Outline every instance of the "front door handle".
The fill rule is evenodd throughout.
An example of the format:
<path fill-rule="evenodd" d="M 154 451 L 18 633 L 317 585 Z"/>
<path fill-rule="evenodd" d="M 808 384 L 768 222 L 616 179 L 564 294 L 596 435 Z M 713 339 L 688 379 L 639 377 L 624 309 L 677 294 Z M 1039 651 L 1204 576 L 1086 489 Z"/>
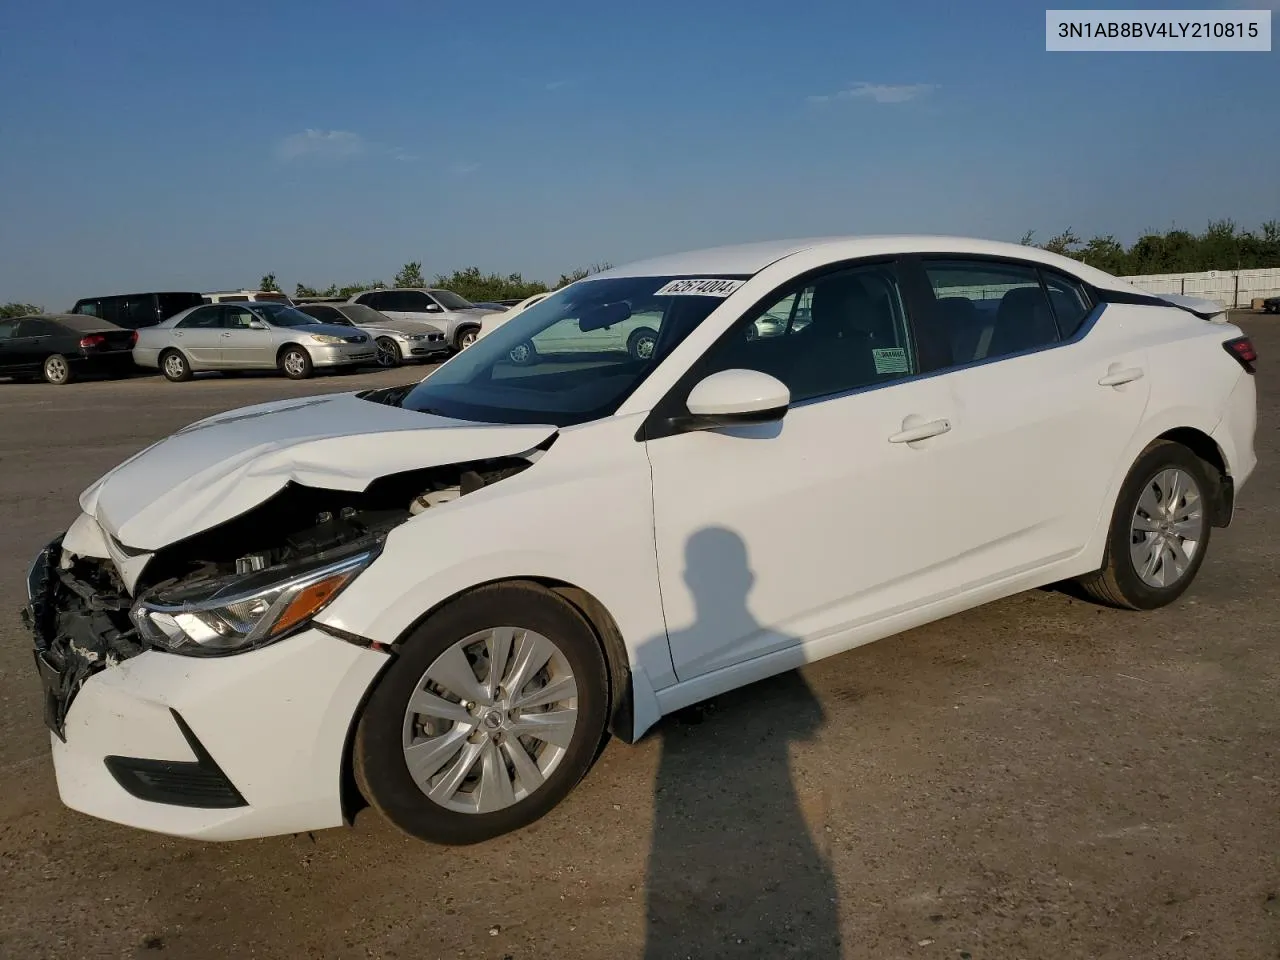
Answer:
<path fill-rule="evenodd" d="M 1115 387 L 1141 379 L 1144 375 L 1144 371 L 1140 368 L 1135 367 L 1122 369 L 1118 369 L 1113 365 L 1106 375 L 1099 379 L 1099 385 Z"/>
<path fill-rule="evenodd" d="M 225 338 L 229 338 L 233 335 L 229 332 L 223 332 L 222 334 L 221 332 L 221 337 Z"/>
<path fill-rule="evenodd" d="M 952 424 L 946 419 L 939 419 L 928 421 L 924 421 L 916 415 L 911 415 L 903 420 L 901 431 L 892 435 L 887 439 L 892 443 L 910 443 L 926 439 L 949 432 Z"/>

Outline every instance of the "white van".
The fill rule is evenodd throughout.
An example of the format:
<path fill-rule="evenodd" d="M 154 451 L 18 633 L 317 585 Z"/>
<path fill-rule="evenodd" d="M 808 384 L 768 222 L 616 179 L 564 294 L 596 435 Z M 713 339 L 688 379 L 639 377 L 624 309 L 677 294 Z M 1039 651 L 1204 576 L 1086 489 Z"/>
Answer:
<path fill-rule="evenodd" d="M 224 291 L 202 294 L 203 301 L 208 304 L 231 302 L 277 302 L 292 305 L 292 302 L 288 296 L 278 291 L 262 291 L 239 290 L 235 291 Z"/>

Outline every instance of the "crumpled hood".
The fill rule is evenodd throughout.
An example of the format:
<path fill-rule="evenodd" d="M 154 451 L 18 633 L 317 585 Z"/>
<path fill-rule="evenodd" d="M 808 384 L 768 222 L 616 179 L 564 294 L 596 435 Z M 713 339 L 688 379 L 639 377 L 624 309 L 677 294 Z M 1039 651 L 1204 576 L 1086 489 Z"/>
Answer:
<path fill-rule="evenodd" d="M 240 408 L 196 422 L 120 464 L 83 492 L 79 504 L 118 542 L 135 550 L 152 551 L 230 520 L 273 496 L 289 483 L 358 492 L 383 475 L 446 464 L 520 454 L 531 450 L 556 432 L 555 426 L 484 424 L 430 415 L 359 399 L 353 392 L 328 396 L 280 401 Z"/>

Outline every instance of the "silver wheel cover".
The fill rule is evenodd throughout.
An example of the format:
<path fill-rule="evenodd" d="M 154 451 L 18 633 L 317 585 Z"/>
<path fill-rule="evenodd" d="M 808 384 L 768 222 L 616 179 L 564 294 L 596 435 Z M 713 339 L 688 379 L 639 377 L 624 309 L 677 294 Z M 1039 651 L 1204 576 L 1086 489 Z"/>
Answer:
<path fill-rule="evenodd" d="M 1163 588 L 1174 586 L 1186 575 L 1204 538 L 1206 519 L 1202 494 L 1194 477 L 1182 468 L 1172 467 L 1161 471 L 1148 481 L 1140 496 L 1131 521 L 1130 539 L 1131 561 L 1138 576 L 1148 587 Z"/>
<path fill-rule="evenodd" d="M 451 646 L 433 662 L 416 686 L 406 709 L 403 728 L 403 753 L 410 777 L 430 800 L 452 811 L 471 814 L 491 813 L 511 806 L 533 794 L 558 767 L 571 743 L 577 724 L 577 693 L 575 677 L 562 651 L 548 637 L 520 627 L 496 627 L 470 635 Z"/>
<path fill-rule="evenodd" d="M 181 356 L 176 354 L 171 354 L 165 358 L 165 370 L 168 375 L 175 378 L 182 376 L 185 369 L 185 362 Z"/>
<path fill-rule="evenodd" d="M 60 357 L 51 357 L 46 360 L 45 366 L 46 374 L 50 379 L 57 381 L 63 380 L 66 376 L 68 368 L 65 361 Z"/>
<path fill-rule="evenodd" d="M 305 369 L 305 362 L 301 355 L 295 350 L 289 352 L 285 355 L 284 362 L 284 367 L 287 373 L 297 376 L 303 373 Z"/>

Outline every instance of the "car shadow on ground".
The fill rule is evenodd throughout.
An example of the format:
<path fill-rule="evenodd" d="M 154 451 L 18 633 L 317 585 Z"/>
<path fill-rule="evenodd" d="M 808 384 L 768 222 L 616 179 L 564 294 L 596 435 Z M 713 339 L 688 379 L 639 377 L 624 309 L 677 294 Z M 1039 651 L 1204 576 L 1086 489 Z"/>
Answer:
<path fill-rule="evenodd" d="M 646 960 L 686 957 L 836 956 L 840 953 L 836 886 L 832 870 L 813 840 L 792 781 L 789 745 L 812 737 L 823 723 L 823 711 L 801 674 L 793 671 L 686 709 L 664 719 L 652 734 L 661 741 L 650 855 L 646 874 Z M 686 543 L 684 578 L 694 600 L 698 623 L 710 612 L 737 638 L 759 631 L 747 603 L 754 578 L 743 539 L 731 530 L 705 527 Z M 671 649 L 680 649 L 686 629 L 670 632 Z"/>

